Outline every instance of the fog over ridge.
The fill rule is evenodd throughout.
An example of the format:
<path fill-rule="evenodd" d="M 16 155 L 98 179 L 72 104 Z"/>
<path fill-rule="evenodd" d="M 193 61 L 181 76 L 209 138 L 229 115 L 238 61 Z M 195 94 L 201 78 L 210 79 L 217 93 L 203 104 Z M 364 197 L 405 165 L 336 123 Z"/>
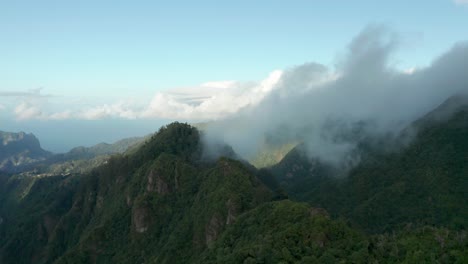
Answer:
<path fill-rule="evenodd" d="M 304 142 L 307 150 L 311 157 L 317 157 L 336 164 L 341 163 L 355 147 L 356 141 L 341 139 L 341 134 L 346 134 L 365 122 L 366 126 L 360 127 L 362 134 L 379 135 L 395 134 L 415 120 L 427 113 L 452 95 L 468 92 L 468 43 L 462 42 L 455 45 L 449 50 L 434 60 L 430 66 L 409 72 L 403 72 L 392 65 L 393 53 L 398 47 L 398 36 L 383 26 L 369 26 L 354 38 L 348 46 L 346 54 L 334 70 L 315 62 L 309 63 L 284 71 L 280 79 L 272 90 L 262 101 L 255 105 L 250 105 L 233 115 L 209 125 L 205 134 L 205 140 L 209 145 L 215 142 L 225 142 L 233 147 L 235 151 L 245 158 L 252 157 L 265 141 L 265 138 L 274 138 L 273 142 Z"/>

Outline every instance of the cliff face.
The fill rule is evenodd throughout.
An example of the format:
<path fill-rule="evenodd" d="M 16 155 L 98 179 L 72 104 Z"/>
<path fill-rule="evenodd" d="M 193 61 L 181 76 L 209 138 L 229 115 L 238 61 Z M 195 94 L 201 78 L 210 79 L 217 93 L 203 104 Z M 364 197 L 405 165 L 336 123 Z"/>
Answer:
<path fill-rule="evenodd" d="M 51 153 L 42 149 L 39 140 L 32 134 L 28 134 L 24 132 L 15 133 L 5 132 L 0 131 L 0 171 L 14 172 L 17 167 L 35 162 L 44 160 L 51 155 Z"/>

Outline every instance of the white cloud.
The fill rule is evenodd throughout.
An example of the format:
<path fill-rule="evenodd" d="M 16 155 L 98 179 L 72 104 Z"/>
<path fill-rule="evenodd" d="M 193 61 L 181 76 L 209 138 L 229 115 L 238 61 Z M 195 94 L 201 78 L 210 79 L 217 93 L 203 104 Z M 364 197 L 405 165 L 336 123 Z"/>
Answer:
<path fill-rule="evenodd" d="M 233 87 L 236 83 L 236 81 L 235 81 L 229 80 L 231 81 L 218 81 L 206 82 L 200 85 L 203 87 L 221 88 L 223 88 L 225 89 Z"/>
<path fill-rule="evenodd" d="M 336 97 L 353 98 L 357 94 L 366 93 L 367 86 L 378 87 L 382 84 L 388 85 L 388 79 L 403 78 L 413 76 L 419 76 L 424 69 L 412 68 L 397 71 L 385 64 L 395 46 L 395 41 L 391 33 L 387 32 L 380 36 L 384 41 L 369 40 L 366 34 L 358 36 L 356 40 L 350 45 L 348 57 L 335 69 L 329 69 L 325 66 L 317 63 L 310 63 L 282 71 L 278 70 L 272 72 L 264 80 L 256 82 L 242 82 L 231 80 L 206 82 L 196 86 L 171 89 L 159 92 L 142 103 L 128 100 L 95 104 L 89 104 L 89 100 L 76 101 L 64 98 L 59 98 L 41 94 L 41 89 L 21 93 L 7 92 L 0 93 L 0 97 L 9 98 L 23 97 L 24 102 L 14 107 L 14 114 L 17 120 L 37 119 L 44 120 L 64 120 L 68 119 L 85 120 L 96 120 L 109 118 L 132 119 L 152 118 L 179 119 L 196 121 L 203 120 L 218 120 L 234 115 L 244 109 L 252 108 L 267 101 L 271 103 L 272 111 L 284 106 L 284 111 L 275 112 L 274 120 L 278 117 L 289 119 L 288 113 L 292 115 L 291 111 L 285 111 L 292 107 L 281 103 L 284 98 L 301 97 L 306 93 L 317 92 L 313 97 L 324 94 L 326 89 L 342 89 L 337 87 L 346 81 L 351 83 L 347 86 L 356 90 L 351 93 L 351 88 L 347 89 Z M 322 104 L 324 100 L 314 99 L 314 104 L 318 105 Z M 368 89 L 370 94 L 378 94 L 377 90 Z M 357 109 L 363 108 L 364 103 L 359 103 Z M 375 107 L 382 105 L 377 103 L 371 103 Z M 320 115 L 319 111 L 315 111 L 313 115 Z M 52 104 L 61 101 L 58 106 Z M 342 105 L 347 105 L 345 100 Z M 5 108 L 0 105 L 0 110 Z"/>
<path fill-rule="evenodd" d="M 285 71 L 274 90 L 255 107 L 242 110 L 228 119 L 212 123 L 206 132 L 208 144 L 220 140 L 230 144 L 236 152 L 245 157 L 255 154 L 262 142 L 269 138 L 274 138 L 273 142 L 305 142 L 307 151 L 311 156 L 347 167 L 347 157 L 353 157 L 357 138 L 377 135 L 389 137 L 404 128 L 413 121 L 427 113 L 452 95 L 468 93 L 468 77 L 466 73 L 468 66 L 468 43 L 460 43 L 435 60 L 430 66 L 404 72 L 392 65 L 395 44 L 399 41 L 393 38 L 394 34 L 381 27 L 369 27 L 354 39 L 349 46 L 349 52 L 335 71 L 317 63 L 307 64 Z M 353 135 L 350 139 L 345 135 Z"/>
<path fill-rule="evenodd" d="M 43 109 L 51 105 L 49 105 L 37 100 L 34 101 L 22 102 L 14 108 L 14 113 L 15 119 L 23 121 L 28 120 L 64 120 L 71 119 L 94 120 L 117 117 L 117 118 L 132 119 L 136 118 L 137 114 L 128 106 L 124 103 L 120 102 L 109 105 L 106 104 L 98 106 L 91 107 L 81 110 L 47 111 Z"/>
<path fill-rule="evenodd" d="M 165 92 L 160 92 L 156 94 L 142 114 L 143 117 L 165 118 L 176 119 L 210 120 L 222 118 L 234 113 L 243 108 L 255 105 L 260 102 L 263 98 L 275 88 L 282 75 L 282 71 L 276 70 L 271 73 L 266 79 L 258 83 L 243 83 L 234 81 L 208 82 L 199 85 L 201 86 L 182 89 L 175 89 Z"/>
<path fill-rule="evenodd" d="M 97 120 L 107 118 L 114 118 L 114 117 L 126 119 L 134 119 L 138 117 L 138 113 L 134 110 L 132 105 L 128 103 L 122 102 L 118 102 L 110 105 L 106 104 L 90 108 L 82 111 L 76 114 L 74 118 L 78 119 L 93 120 Z"/>
<path fill-rule="evenodd" d="M 417 69 L 415 68 L 417 67 L 412 67 L 408 68 L 404 70 L 403 69 L 403 73 L 409 75 L 414 74 Z"/>
<path fill-rule="evenodd" d="M 14 109 L 16 120 L 65 120 L 69 119 L 82 120 L 97 120 L 111 118 L 131 119 L 146 118 L 180 119 L 197 121 L 202 120 L 216 120 L 228 117 L 243 109 L 256 106 L 273 91 L 278 90 L 278 94 L 291 92 L 290 85 L 286 87 L 283 83 L 291 81 L 292 77 L 296 78 L 300 75 L 307 80 L 307 88 L 311 89 L 319 86 L 323 83 L 337 78 L 337 74 L 332 75 L 324 68 L 315 64 L 305 64 L 302 71 L 294 70 L 293 75 L 291 70 L 282 71 L 276 70 L 270 73 L 264 80 L 257 82 L 219 81 L 206 82 L 194 87 L 175 88 L 156 93 L 154 97 L 148 102 L 143 104 L 130 100 L 104 104 L 88 106 L 70 103 L 67 110 L 57 110 L 57 106 L 52 104 L 56 98 L 36 98 L 22 102 Z M 304 83 L 300 83 L 297 89 L 303 89 Z"/>
<path fill-rule="evenodd" d="M 157 92 L 149 102 L 143 103 L 129 100 L 90 106 L 71 103 L 65 106 L 70 109 L 56 111 L 61 108 L 53 104 L 57 98 L 39 98 L 29 99 L 16 106 L 14 112 L 16 120 L 65 120 L 69 119 L 86 120 L 97 120 L 109 118 L 134 119 L 143 118 L 159 118 L 193 120 L 213 120 L 223 118 L 235 113 L 244 108 L 256 105 L 276 87 L 284 72 L 277 70 L 270 73 L 268 77 L 262 81 L 256 82 L 218 81 L 206 82 L 194 87 L 176 88 L 161 92 Z M 63 98 L 58 104 L 63 106 Z M 10 92 L 7 96 L 14 96 Z"/>
<path fill-rule="evenodd" d="M 19 105 L 15 107 L 14 112 L 15 116 L 17 120 L 24 120 L 37 119 L 41 119 L 43 116 L 42 112 L 40 108 L 36 106 L 26 102 L 23 102 L 19 104 Z"/>
<path fill-rule="evenodd" d="M 44 119 L 57 120 L 66 120 L 72 118 L 72 112 L 69 110 L 65 110 L 67 111 L 59 112 L 51 114 Z"/>

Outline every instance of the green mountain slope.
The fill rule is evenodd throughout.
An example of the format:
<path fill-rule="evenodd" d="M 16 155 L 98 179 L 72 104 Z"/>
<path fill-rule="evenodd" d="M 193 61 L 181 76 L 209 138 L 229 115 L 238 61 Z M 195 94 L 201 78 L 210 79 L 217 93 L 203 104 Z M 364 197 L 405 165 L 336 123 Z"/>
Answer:
<path fill-rule="evenodd" d="M 2 263 L 46 263 L 54 261 L 61 263 L 84 263 L 96 261 L 102 263 L 153 261 L 171 263 L 175 260 L 190 259 L 213 242 L 227 225 L 231 224 L 240 214 L 271 198 L 271 193 L 241 162 L 222 158 L 214 164 L 200 163 L 201 152 L 197 130 L 186 125 L 174 123 L 163 129 L 131 156 L 115 156 L 105 165 L 99 167 L 86 176 L 48 177 L 44 178 L 17 176 L 10 177 L 3 186 L 1 216 L 5 219 L 0 228 L 3 235 L 0 239 Z M 148 248 L 147 253 L 142 252 L 141 248 Z"/>
<path fill-rule="evenodd" d="M 368 236 L 350 228 L 342 221 L 330 220 L 326 210 L 313 208 L 307 205 L 286 200 L 285 201 L 266 203 L 242 215 L 232 226 L 228 227 L 226 231 L 214 245 L 203 253 L 198 263 L 465 263 L 468 259 L 468 242 L 465 231 L 453 231 L 428 227 L 417 229 L 408 229 L 388 234 Z"/>
<path fill-rule="evenodd" d="M 65 176 L 31 177 L 20 175 L 0 175 L 0 263 L 335 263 L 340 261 L 348 263 L 410 263 L 421 262 L 462 263 L 467 260 L 468 252 L 466 232 L 462 229 L 453 230 L 427 227 L 401 229 L 393 233 L 371 236 L 349 226 L 346 219 L 338 220 L 322 209 L 305 204 L 282 199 L 286 196 L 269 189 L 277 187 L 267 170 L 257 171 L 253 166 L 228 158 L 205 160 L 198 130 L 186 124 L 174 123 L 162 128 L 140 147 L 129 153 L 114 156 L 88 173 Z"/>
<path fill-rule="evenodd" d="M 84 158 L 89 157 L 93 157 L 101 155 L 106 155 L 110 154 L 123 153 L 129 149 L 133 147 L 142 143 L 149 138 L 148 136 L 146 137 L 135 137 L 122 139 L 115 142 L 111 144 L 105 143 L 100 143 L 90 147 L 78 147 L 74 148 L 64 155 L 69 156 L 69 159 Z"/>
<path fill-rule="evenodd" d="M 149 135 L 145 137 L 140 137 L 128 138 L 120 140 L 111 144 L 102 143 L 89 147 L 76 147 L 66 153 L 52 155 L 42 161 L 33 163 L 26 166 L 22 166 L 20 169 L 30 175 L 67 175 L 71 173 L 86 173 L 98 166 L 104 164 L 113 154 L 122 154 L 126 152 L 134 151 L 136 149 L 149 139 Z"/>
<path fill-rule="evenodd" d="M 316 161 L 311 161 L 297 149 L 293 150 L 281 163 L 272 168 L 272 173 L 276 175 L 291 197 L 301 201 L 308 201 L 311 205 L 325 207 L 333 216 L 340 216 L 350 220 L 357 227 L 372 232 L 390 231 L 408 224 L 441 226 L 464 230 L 468 225 L 468 148 L 468 111 L 464 104 L 453 107 L 453 98 L 416 123 L 411 129 L 417 131 L 409 145 L 398 151 L 382 152 L 383 144 L 367 149 L 362 162 L 350 172 L 348 177 L 338 178 L 333 176 L 333 169 Z M 445 111 L 449 108 L 453 108 L 450 112 Z M 391 145 L 393 140 L 386 143 Z"/>

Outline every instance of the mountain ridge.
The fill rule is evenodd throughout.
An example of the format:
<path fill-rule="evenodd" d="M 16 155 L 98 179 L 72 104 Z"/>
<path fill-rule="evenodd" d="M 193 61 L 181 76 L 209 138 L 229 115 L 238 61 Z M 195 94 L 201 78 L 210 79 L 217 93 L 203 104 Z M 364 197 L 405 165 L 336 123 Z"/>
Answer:
<path fill-rule="evenodd" d="M 463 190 L 468 188 L 466 177 L 468 170 L 466 166 L 468 146 L 464 135 L 468 134 L 468 100 L 464 99 L 450 98 L 428 114 L 416 121 L 400 135 L 406 140 L 408 130 L 412 133 L 410 141 L 390 151 L 381 143 L 395 145 L 393 138 L 387 142 L 379 141 L 378 145 L 365 148 L 361 163 L 351 169 L 347 177 L 335 177 L 331 166 L 309 158 L 298 148 L 293 149 L 284 160 L 270 169 L 282 186 L 295 200 L 308 202 L 312 205 L 324 207 L 335 217 L 344 217 L 351 220 L 356 226 L 370 232 L 379 232 L 390 231 L 410 223 L 421 225 L 432 225 L 465 229 L 468 225 L 467 207 L 468 199 Z M 460 104 L 455 107 L 449 104 L 457 100 Z"/>
<path fill-rule="evenodd" d="M 0 131 L 0 140 L 2 143 L 0 146 L 0 171 L 15 171 L 17 167 L 24 165 L 31 164 L 40 161 L 44 160 L 53 154 L 41 148 L 40 143 L 36 136 L 32 133 L 28 134 L 24 132 L 20 132 L 16 133 Z"/>
<path fill-rule="evenodd" d="M 226 157 L 206 158 L 198 129 L 186 124 L 176 122 L 163 127 L 138 148 L 125 153 L 112 155 L 107 161 L 84 173 L 44 177 L 32 177 L 25 175 L 0 175 L 0 262 L 5 263 L 331 263 L 341 262 L 362 263 L 465 263 L 468 259 L 468 239 L 465 222 L 468 218 L 465 212 L 464 181 L 466 176 L 465 153 L 468 149 L 463 136 L 468 130 L 468 112 L 456 112 L 450 119 L 418 131 L 411 143 L 400 151 L 379 153 L 372 147 L 368 156 L 375 159 L 371 162 L 364 162 L 351 170 L 347 178 L 334 178 L 334 169 L 317 161 L 309 164 L 310 160 L 296 147 L 275 167 L 259 170 L 245 162 Z M 221 146 L 227 156 L 236 157 L 232 150 Z M 298 181 L 288 185 L 284 183 L 297 177 Z M 280 177 L 275 169 L 283 165 Z"/>

